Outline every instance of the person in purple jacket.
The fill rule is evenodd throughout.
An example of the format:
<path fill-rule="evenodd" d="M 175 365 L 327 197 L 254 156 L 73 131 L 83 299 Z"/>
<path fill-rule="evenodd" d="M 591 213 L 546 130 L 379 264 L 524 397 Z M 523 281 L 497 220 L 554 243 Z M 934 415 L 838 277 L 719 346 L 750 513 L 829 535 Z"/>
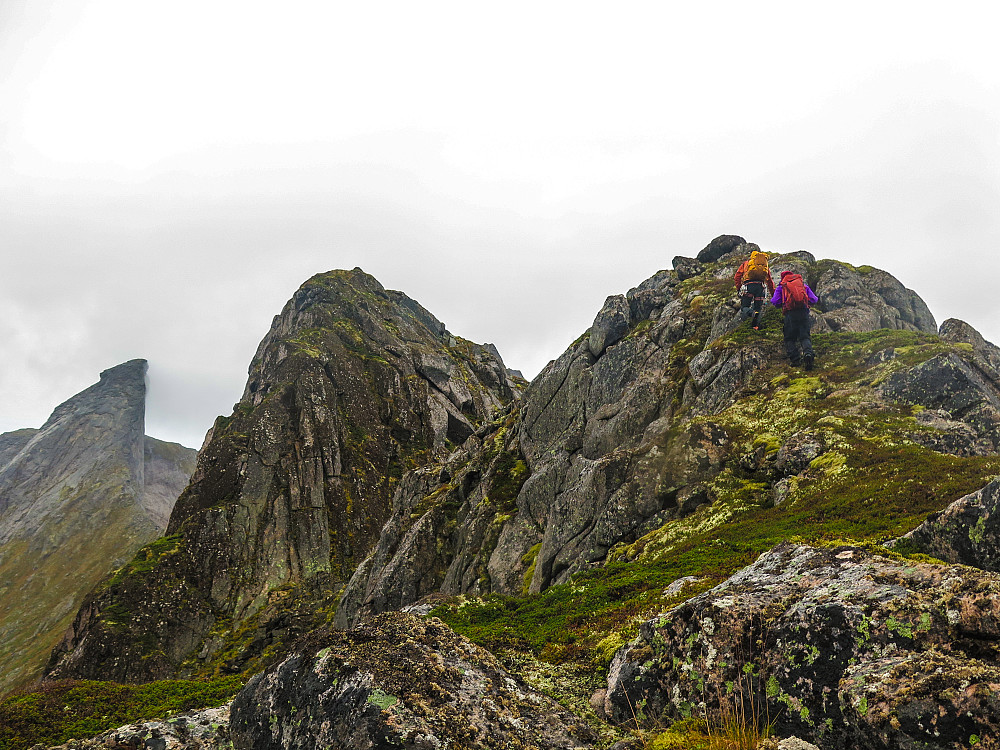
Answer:
<path fill-rule="evenodd" d="M 800 275 L 791 271 L 782 271 L 780 282 L 776 288 L 771 300 L 771 304 L 782 309 L 784 316 L 784 339 L 787 355 L 793 367 L 804 361 L 806 371 L 812 371 L 814 364 L 815 356 L 810 337 L 811 321 L 809 311 L 810 306 L 819 302 L 818 297 L 804 281 Z"/>

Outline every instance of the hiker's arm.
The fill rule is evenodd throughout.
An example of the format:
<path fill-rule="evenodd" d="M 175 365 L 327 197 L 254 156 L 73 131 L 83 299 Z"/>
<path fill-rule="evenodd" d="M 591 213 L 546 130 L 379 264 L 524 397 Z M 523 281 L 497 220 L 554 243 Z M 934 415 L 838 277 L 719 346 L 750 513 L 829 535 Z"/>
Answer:
<path fill-rule="evenodd" d="M 817 304 L 819 301 L 818 297 L 808 285 L 804 285 L 806 290 L 810 304 L 813 305 Z"/>
<path fill-rule="evenodd" d="M 782 288 L 780 284 L 775 288 L 770 303 L 777 307 L 782 307 Z"/>

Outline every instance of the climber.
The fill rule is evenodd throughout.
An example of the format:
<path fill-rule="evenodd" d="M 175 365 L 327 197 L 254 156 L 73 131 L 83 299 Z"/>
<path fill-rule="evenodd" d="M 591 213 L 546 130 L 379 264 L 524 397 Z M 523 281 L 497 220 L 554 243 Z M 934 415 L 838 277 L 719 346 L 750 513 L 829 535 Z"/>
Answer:
<path fill-rule="evenodd" d="M 806 372 L 813 369 L 815 356 L 809 335 L 811 324 L 809 308 L 820 300 L 809 286 L 805 283 L 800 275 L 791 271 L 782 271 L 781 279 L 771 299 L 771 304 L 782 308 L 784 315 L 784 340 L 787 354 L 792 366 L 800 365 L 800 346 L 801 348 L 801 361 L 804 361 Z"/>
<path fill-rule="evenodd" d="M 752 315 L 751 325 L 754 330 L 759 330 L 760 315 L 765 297 L 764 287 L 766 283 L 769 295 L 774 295 L 775 287 L 769 268 L 767 255 L 755 249 L 748 259 L 741 264 L 734 277 L 735 285 L 740 291 L 741 307 L 739 314 L 739 320 L 745 320 Z"/>

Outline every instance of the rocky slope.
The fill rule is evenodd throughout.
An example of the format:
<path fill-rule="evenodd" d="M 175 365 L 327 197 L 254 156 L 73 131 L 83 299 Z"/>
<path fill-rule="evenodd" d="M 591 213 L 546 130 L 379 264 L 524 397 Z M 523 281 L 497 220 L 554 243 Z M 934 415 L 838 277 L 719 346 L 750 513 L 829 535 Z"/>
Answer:
<path fill-rule="evenodd" d="M 144 436 L 146 362 L 136 359 L 103 372 L 98 383 L 58 406 L 40 430 L 27 429 L 0 435 L 0 692 L 38 675 L 48 655 L 71 620 L 84 595 L 110 571 L 126 562 L 141 546 L 162 534 L 166 524 L 166 515 L 194 468 L 195 451 Z"/>
<path fill-rule="evenodd" d="M 236 701 L 250 747 L 296 747 L 291 711 L 332 727 L 349 711 L 362 711 L 373 748 L 403 724 L 442 743 L 463 741 L 456 727 L 425 728 L 407 701 L 376 714 L 367 696 L 394 691 L 367 675 L 357 693 L 321 688 L 364 671 L 354 655 L 379 639 L 380 614 L 415 604 L 499 656 L 505 669 L 557 697 L 599 732 L 598 747 L 622 737 L 615 723 L 649 735 L 690 714 L 719 723 L 742 674 L 754 710 L 785 713 L 779 726 L 825 747 L 958 747 L 993 730 L 994 661 L 987 604 L 997 585 L 992 576 L 951 565 L 900 558 L 921 549 L 944 555 L 913 535 L 894 557 L 868 548 L 904 534 L 1000 475 L 998 350 L 960 320 L 938 326 L 920 298 L 885 272 L 795 253 L 772 257 L 771 270 L 800 272 L 821 298 L 813 313 L 818 369 L 806 374 L 783 361 L 780 311 L 768 310 L 757 333 L 738 323 L 731 275 L 755 246 L 727 235 L 605 304 L 590 328 L 517 397 L 496 353 L 451 338 L 433 318 L 358 272 L 336 272 L 308 281 L 277 320 L 254 360 L 246 393 L 233 418 L 219 421 L 164 538 L 90 596 L 53 665 L 52 675 L 113 675 L 120 679 L 265 669 Z M 972 509 L 952 512 L 954 536 L 982 537 L 962 563 L 992 555 L 991 524 Z M 343 659 L 332 666 L 295 640 L 332 622 L 357 633 L 326 636 Z M 453 658 L 421 638 L 408 670 L 419 674 Z M 468 691 L 460 679 L 430 700 L 414 688 L 412 705 L 456 706 Z M 925 708 L 939 689 L 952 697 L 935 720 Z M 279 730 L 260 725 L 261 706 L 277 707 Z M 709 701 L 703 692 L 712 684 L 724 692 Z M 938 666 L 959 680 L 937 679 Z"/>
<path fill-rule="evenodd" d="M 53 656 L 49 675 L 146 680 L 217 667 L 236 672 L 288 638 L 289 630 L 301 632 L 321 623 L 340 586 L 369 554 L 390 513 L 390 500 L 403 475 L 461 444 L 498 409 L 514 400 L 518 387 L 493 348 L 458 339 L 420 305 L 356 269 L 319 275 L 304 283 L 276 318 L 252 361 L 245 393 L 231 417 L 218 419 L 200 453 L 195 474 L 173 510 L 166 536 L 88 598 L 65 640 Z"/>

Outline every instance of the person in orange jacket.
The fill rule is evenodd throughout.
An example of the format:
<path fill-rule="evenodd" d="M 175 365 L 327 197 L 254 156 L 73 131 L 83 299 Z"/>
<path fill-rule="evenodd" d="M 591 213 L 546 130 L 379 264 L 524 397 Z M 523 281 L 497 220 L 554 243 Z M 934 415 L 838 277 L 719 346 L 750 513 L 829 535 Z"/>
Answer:
<path fill-rule="evenodd" d="M 775 289 L 775 285 L 771 275 L 766 254 L 758 250 L 754 250 L 748 259 L 741 264 L 734 277 L 735 285 L 740 291 L 741 299 L 741 309 L 739 313 L 739 320 L 745 320 L 752 315 L 751 325 L 754 330 L 759 330 L 760 317 L 765 298 L 765 284 L 767 289 L 767 296 L 773 296 Z"/>

